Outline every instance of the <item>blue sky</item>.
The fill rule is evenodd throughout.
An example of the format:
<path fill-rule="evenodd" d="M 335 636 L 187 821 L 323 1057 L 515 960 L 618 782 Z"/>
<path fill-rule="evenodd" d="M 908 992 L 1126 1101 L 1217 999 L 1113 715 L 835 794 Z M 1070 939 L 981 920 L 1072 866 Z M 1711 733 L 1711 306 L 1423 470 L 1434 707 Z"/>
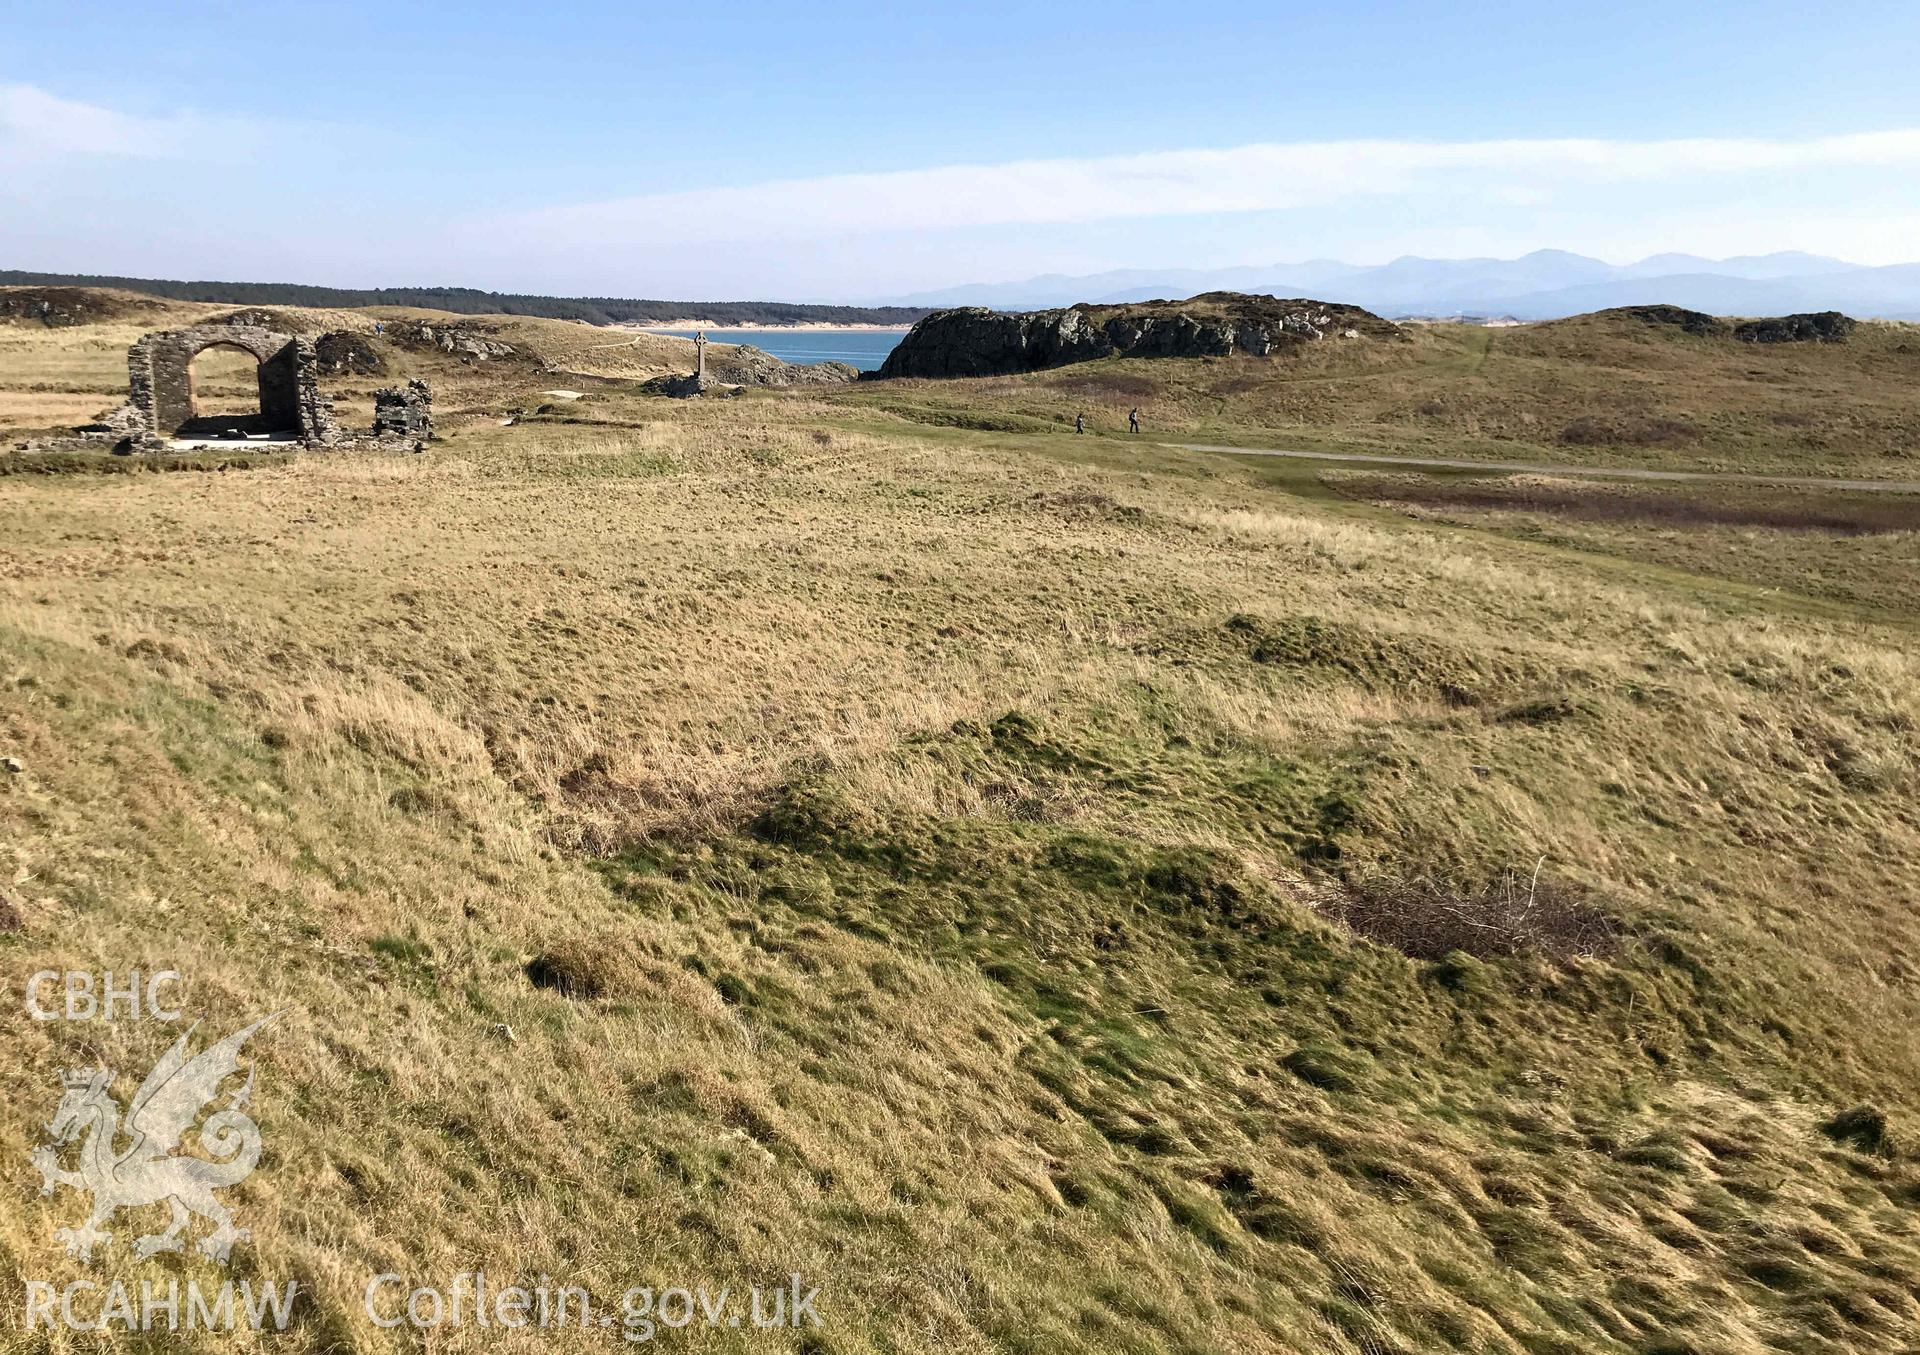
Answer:
<path fill-rule="evenodd" d="M 1261 4 L 686 5 L 52 5 L 0 3 L 0 267 L 375 285 L 438 281 L 510 289 L 703 298 L 847 299 L 1043 272 L 1495 253 L 1559 246 L 1621 261 L 1667 248 L 1716 255 L 1795 247 L 1878 263 L 1920 256 L 1920 8 L 1910 4 L 1609 5 Z"/>

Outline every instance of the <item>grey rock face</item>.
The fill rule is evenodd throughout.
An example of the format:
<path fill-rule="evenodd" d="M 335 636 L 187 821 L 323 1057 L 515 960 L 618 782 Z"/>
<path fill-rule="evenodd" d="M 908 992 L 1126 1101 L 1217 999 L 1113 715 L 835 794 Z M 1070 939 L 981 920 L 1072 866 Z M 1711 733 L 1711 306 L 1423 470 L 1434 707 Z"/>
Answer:
<path fill-rule="evenodd" d="M 1740 341 L 1756 343 L 1820 342 L 1845 342 L 1858 323 L 1852 318 L 1835 310 L 1757 319 L 1735 324 L 1732 337 Z"/>
<path fill-rule="evenodd" d="M 1335 339 L 1398 339 L 1398 328 L 1362 309 L 1320 302 L 1213 293 L 1183 303 L 1155 302 L 1114 306 L 1079 306 L 1030 312 L 999 312 L 977 307 L 936 312 L 919 322 L 888 357 L 877 376 L 943 378 L 1008 374 L 1046 369 L 1101 358 L 1225 357 L 1239 352 L 1263 358 L 1295 343 Z"/>
<path fill-rule="evenodd" d="M 1742 342 L 1766 344 L 1815 342 L 1828 343 L 1845 342 L 1858 324 L 1853 318 L 1836 311 L 1757 318 L 1735 321 L 1670 305 L 1642 305 L 1595 312 L 1595 316 L 1617 316 L 1649 325 L 1675 327 L 1689 334 L 1711 338 L 1731 338 Z"/>
<path fill-rule="evenodd" d="M 521 357 L 521 350 L 511 343 L 491 338 L 475 327 L 464 325 L 431 325 L 421 322 L 399 321 L 390 323 L 383 329 L 383 337 L 404 346 L 435 348 L 468 364 Z"/>
<path fill-rule="evenodd" d="M 377 349 L 362 335 L 349 331 L 333 331 L 321 334 L 315 341 L 321 375 L 383 375 L 387 369 L 385 361 Z"/>
<path fill-rule="evenodd" d="M 1112 339 L 1084 313 L 1073 309 L 1003 314 L 979 307 L 936 312 L 919 322 L 888 357 L 878 373 L 884 377 L 920 376 L 943 377 L 995 375 L 1054 367 L 1111 355 L 1118 349 Z M 1141 334 L 1129 331 L 1127 338 L 1137 340 Z"/>

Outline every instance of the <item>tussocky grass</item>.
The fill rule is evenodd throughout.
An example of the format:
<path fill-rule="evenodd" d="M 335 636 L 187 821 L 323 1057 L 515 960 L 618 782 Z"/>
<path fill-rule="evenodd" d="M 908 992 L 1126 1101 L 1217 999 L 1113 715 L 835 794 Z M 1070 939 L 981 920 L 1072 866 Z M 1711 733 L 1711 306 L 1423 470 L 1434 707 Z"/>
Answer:
<path fill-rule="evenodd" d="M 1920 1317 L 1914 1125 L 1920 685 L 1909 627 L 1840 598 L 1815 611 L 1638 551 L 1672 524 L 1625 525 L 1615 554 L 1407 517 L 1309 469 L 1203 462 L 1090 438 L 911 424 L 812 396 L 670 405 L 597 389 L 568 419 L 458 420 L 427 455 L 270 456 L 243 473 L 0 478 L 0 749 L 25 768 L 0 780 L 0 961 L 8 971 L 177 967 L 209 1032 L 290 1007 L 256 1054 L 267 1158 L 231 1198 L 254 1239 L 235 1253 L 242 1274 L 297 1278 L 314 1293 L 289 1350 L 415 1349 L 358 1315 L 367 1275 L 564 1275 L 611 1296 L 633 1284 L 819 1284 L 824 1327 L 801 1335 L 689 1331 L 687 1347 L 716 1350 L 1835 1351 L 1897 1347 Z M 0 1117 L 0 1287 L 81 1276 L 50 1238 L 74 1199 L 40 1200 L 30 1164 L 63 1066 L 102 1060 L 128 1092 L 174 1030 L 34 1023 L 9 1002 L 0 1029 L 17 1084 Z M 438 1350 L 586 1350 L 597 1336 L 464 1331 L 439 1336 Z M 1761 526 L 1809 553 L 1864 539 Z M 448 398 L 483 410 L 505 378 L 487 372 Z M 118 1248 L 88 1278 L 147 1275 Z"/>

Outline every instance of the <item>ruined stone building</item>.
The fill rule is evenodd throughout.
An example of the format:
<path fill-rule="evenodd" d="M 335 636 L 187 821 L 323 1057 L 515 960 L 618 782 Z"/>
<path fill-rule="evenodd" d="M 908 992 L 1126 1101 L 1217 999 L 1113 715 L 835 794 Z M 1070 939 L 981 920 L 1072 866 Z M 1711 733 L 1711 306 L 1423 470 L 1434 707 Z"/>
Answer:
<path fill-rule="evenodd" d="M 233 427 L 250 434 L 280 435 L 315 445 L 331 445 L 342 437 L 329 403 L 318 389 L 318 359 L 313 342 L 256 326 L 215 324 L 143 335 L 129 350 L 129 401 L 122 418 L 123 430 L 139 438 L 154 439 L 222 433 Z M 259 413 L 200 418 L 195 407 L 192 362 L 200 353 L 219 346 L 247 353 L 258 363 Z"/>
<path fill-rule="evenodd" d="M 124 435 L 132 446 L 152 450 L 164 449 L 169 439 L 239 435 L 295 442 L 312 447 L 336 446 L 358 439 L 424 441 L 433 438 L 430 388 L 423 380 L 376 391 L 374 427 L 360 434 L 341 429 L 329 399 L 318 387 L 322 364 L 316 341 L 243 323 L 205 325 L 146 334 L 128 350 L 129 399 L 109 420 L 103 431 Z M 258 368 L 258 411 L 204 415 L 196 408 L 193 363 L 200 354 L 212 348 L 234 349 L 253 358 Z"/>

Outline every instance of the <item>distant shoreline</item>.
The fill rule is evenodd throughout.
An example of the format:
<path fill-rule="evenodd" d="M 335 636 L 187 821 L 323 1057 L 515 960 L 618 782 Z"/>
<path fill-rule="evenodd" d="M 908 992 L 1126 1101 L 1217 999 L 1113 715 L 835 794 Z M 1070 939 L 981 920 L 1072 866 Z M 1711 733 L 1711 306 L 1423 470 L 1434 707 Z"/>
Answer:
<path fill-rule="evenodd" d="M 690 329 L 704 330 L 710 333 L 780 331 L 864 331 L 907 332 L 911 325 L 868 323 L 840 323 L 818 322 L 739 324 L 724 325 L 697 318 L 662 322 L 649 322 L 645 324 L 620 324 L 612 327 L 651 333 L 666 333 L 673 330 Z"/>

